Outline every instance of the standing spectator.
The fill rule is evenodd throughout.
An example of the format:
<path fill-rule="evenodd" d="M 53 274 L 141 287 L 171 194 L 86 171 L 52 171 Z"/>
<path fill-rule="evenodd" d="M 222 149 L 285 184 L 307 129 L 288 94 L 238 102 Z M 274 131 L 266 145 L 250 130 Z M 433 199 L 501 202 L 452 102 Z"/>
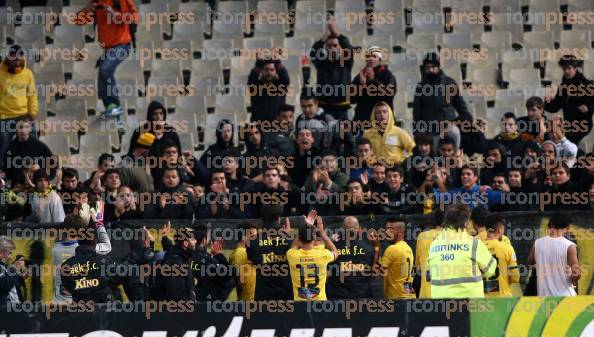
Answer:
<path fill-rule="evenodd" d="M 480 180 L 481 185 L 491 185 L 495 175 L 503 175 L 507 167 L 506 148 L 500 143 L 496 141 L 489 141 L 485 147 L 484 160 L 484 167 L 481 171 Z"/>
<path fill-rule="evenodd" d="M 585 77 L 582 73 L 577 70 L 581 63 L 574 55 L 565 55 L 560 58 L 559 65 L 563 71 L 563 76 L 561 84 L 559 86 L 555 97 L 545 96 L 545 110 L 551 112 L 558 112 L 561 108 L 563 111 L 563 117 L 571 124 L 571 131 L 567 133 L 567 137 L 572 143 L 577 144 L 592 130 L 592 119 L 594 112 L 594 99 L 589 88 L 593 86 L 593 82 Z"/>
<path fill-rule="evenodd" d="M 350 97 L 352 103 L 356 103 L 354 121 L 369 121 L 374 105 L 380 102 L 386 102 L 393 110 L 393 100 L 397 90 L 395 77 L 384 63 L 384 59 L 382 49 L 377 46 L 372 46 L 366 51 L 365 56 L 366 66 L 362 68 L 352 81 L 352 85 L 356 88 L 356 94 Z"/>
<path fill-rule="evenodd" d="M 550 202 L 544 205 L 540 205 L 546 210 L 575 210 L 584 209 L 587 205 L 587 200 L 584 199 L 578 196 L 581 189 L 575 183 L 571 181 L 571 176 L 569 167 L 565 163 L 561 162 L 555 164 L 551 169 L 550 173 L 552 181 L 552 186 L 548 191 L 550 199 Z"/>
<path fill-rule="evenodd" d="M 182 156 L 180 149 L 172 141 L 168 140 L 162 146 L 162 151 L 159 155 L 156 166 L 152 168 L 152 172 L 155 188 L 156 189 L 160 189 L 163 183 L 161 179 L 165 167 L 174 167 L 179 169 L 180 178 L 182 183 L 187 183 L 207 185 L 210 174 L 204 165 L 194 158 L 191 151 L 185 151 Z"/>
<path fill-rule="evenodd" d="M 167 269 L 158 269 L 159 275 L 157 273 L 155 291 L 157 299 L 171 301 L 196 301 L 195 284 L 193 274 L 190 264 L 191 257 L 196 248 L 197 242 L 192 229 L 188 228 L 181 228 L 176 231 L 174 242 L 174 246 L 166 252 L 162 264 L 163 267 L 169 267 L 168 271 L 177 270 L 182 272 L 175 273 L 167 272 Z"/>
<path fill-rule="evenodd" d="M 60 184 L 60 188 L 58 192 L 62 201 L 64 211 L 66 215 L 72 213 L 75 209 L 77 205 L 79 199 L 82 192 L 82 185 L 79 180 L 78 172 L 72 168 L 62 168 L 62 175 Z"/>
<path fill-rule="evenodd" d="M 175 126 L 170 125 L 166 122 L 167 116 L 167 110 L 164 105 L 157 101 L 153 101 L 148 105 L 147 112 L 147 117 L 145 122 L 144 122 L 135 129 L 130 140 L 130 146 L 128 151 L 128 155 L 131 155 L 138 143 L 139 137 L 147 132 L 155 137 L 150 145 L 150 153 L 156 157 L 161 152 L 163 144 L 170 140 L 179 148 L 181 148 L 179 137 L 177 132 Z"/>
<path fill-rule="evenodd" d="M 103 176 L 107 170 L 115 168 L 115 159 L 113 155 L 108 153 L 104 153 L 99 156 L 97 166 L 97 170 L 92 172 L 89 179 L 84 182 L 84 185 L 88 187 L 97 193 L 101 193 L 101 180 Z"/>
<path fill-rule="evenodd" d="M 216 137 L 216 143 L 208 147 L 199 160 L 207 169 L 220 168 L 222 164 L 222 159 L 227 156 L 240 157 L 242 151 L 240 147 L 234 145 L 234 137 L 235 129 L 233 123 L 227 119 L 221 119 L 215 131 Z"/>
<path fill-rule="evenodd" d="M 314 145 L 314 138 L 311 130 L 306 128 L 302 129 L 298 130 L 295 142 L 295 153 L 293 157 L 293 167 L 288 170 L 291 178 L 294 183 L 299 186 L 303 186 L 307 178 L 310 174 L 313 168 L 312 161 L 317 158 L 318 150 Z"/>
<path fill-rule="evenodd" d="M 537 290 L 538 296 L 576 296 L 575 287 L 581 276 L 581 273 L 577 250 L 577 245 L 566 238 L 571 220 L 565 215 L 559 214 L 555 214 L 550 220 L 548 227 L 548 235 L 535 241 L 528 258 L 528 264 L 536 266 L 537 284 Z"/>
<path fill-rule="evenodd" d="M 65 215 L 60 197 L 51 187 L 47 176 L 44 171 L 40 170 L 35 172 L 33 178 L 33 182 L 35 186 L 35 192 L 33 195 L 31 202 L 31 209 L 32 213 L 28 220 L 43 223 L 50 223 L 63 222 Z"/>
<path fill-rule="evenodd" d="M 517 119 L 518 126 L 518 130 L 520 133 L 520 137 L 525 141 L 533 141 L 541 144 L 545 140 L 546 126 L 547 120 L 544 114 L 544 102 L 539 96 L 532 96 L 526 102 L 527 116 L 521 117 Z"/>
<path fill-rule="evenodd" d="M 305 92 L 303 92 L 300 97 L 300 103 L 302 114 L 296 118 L 296 128 L 297 132 L 304 128 L 311 130 L 315 140 L 315 147 L 321 150 L 332 149 L 337 143 L 337 122 L 333 116 L 320 107 L 318 99 Z"/>
<path fill-rule="evenodd" d="M 458 84 L 450 77 L 444 74 L 440 67 L 440 61 L 439 56 L 435 53 L 429 53 L 424 58 L 423 63 L 422 80 L 416 85 L 413 107 L 413 114 L 414 122 L 413 133 L 426 132 L 432 134 L 434 139 L 434 144 L 436 147 L 441 133 L 453 139 L 456 145 L 456 149 L 460 148 L 461 142 L 461 130 L 453 123 L 458 120 L 473 120 L 462 97 L 458 88 Z M 445 130 L 439 130 L 443 123 L 448 125 Z"/>
<path fill-rule="evenodd" d="M 150 219 L 192 219 L 194 214 L 194 199 L 193 194 L 185 190 L 182 185 L 179 169 L 168 167 L 163 170 L 161 179 L 163 184 L 162 188 L 157 191 L 156 202 L 151 208 L 144 213 L 145 218 Z"/>
<path fill-rule="evenodd" d="M 395 125 L 394 120 L 395 116 L 392 110 L 388 104 L 384 102 L 379 102 L 373 108 L 371 119 L 371 128 L 364 131 L 363 136 L 371 142 L 376 160 L 384 163 L 395 164 L 401 163 L 407 156 L 411 154 L 415 144 L 413 138 L 409 135 L 407 131 Z"/>
<path fill-rule="evenodd" d="M 258 57 L 252 70 L 249 75 L 247 84 L 251 102 L 251 121 L 269 121 L 271 122 L 277 118 L 281 107 L 285 104 L 285 100 L 289 87 L 290 82 L 289 75 L 287 71 L 278 59 L 262 59 Z"/>
<path fill-rule="evenodd" d="M 558 118 L 552 118 L 551 129 L 548 133 L 548 136 L 555 145 L 556 149 L 556 158 L 561 160 L 567 164 L 571 168 L 573 167 L 576 161 L 578 150 L 576 143 L 574 143 L 565 136 L 564 123 L 562 119 Z"/>
<path fill-rule="evenodd" d="M 399 165 L 386 168 L 386 178 L 385 180 L 388 186 L 387 197 L 384 204 L 381 205 L 381 211 L 385 214 L 408 214 L 413 213 L 420 208 L 416 203 L 415 190 L 404 182 L 405 177 L 403 168 Z"/>
<path fill-rule="evenodd" d="M 135 26 L 138 21 L 138 14 L 133 0 L 91 0 L 76 17 L 76 23 L 80 25 L 94 23 L 97 28 L 99 42 L 104 51 L 97 64 L 98 70 L 98 96 L 102 101 L 106 110 L 101 114 L 105 117 L 119 116 L 124 112 L 120 102 L 118 89 L 114 74 L 117 68 L 130 54 Z"/>
<path fill-rule="evenodd" d="M 338 120 L 347 120 L 347 111 L 350 107 L 346 94 L 351 80 L 351 71 L 354 61 L 354 49 L 349 40 L 346 36 L 340 33 L 335 17 L 328 16 L 326 28 L 323 37 L 314 43 L 310 52 L 310 59 L 316 69 L 317 75 L 317 90 L 320 100 L 320 104 L 324 110 Z"/>
<path fill-rule="evenodd" d="M 154 183 L 150 169 L 150 159 L 154 158 L 149 155 L 150 148 L 156 138 L 152 133 L 147 132 L 140 135 L 137 139 L 135 144 L 131 144 L 131 153 L 124 156 L 118 166 L 121 180 L 123 185 L 129 186 L 135 191 L 139 193 L 152 192 L 154 191 Z"/>
<path fill-rule="evenodd" d="M 38 113 L 38 100 L 34 76 L 31 70 L 26 67 L 26 58 L 25 51 L 15 44 L 8 50 L 8 54 L 4 59 L 0 68 L 0 164 L 4 168 L 6 151 L 15 133 L 17 126 L 17 122 L 26 118 L 34 120 Z"/>
<path fill-rule="evenodd" d="M 16 124 L 16 138 L 9 143 L 3 156 L 6 160 L 1 164 L 6 173 L 6 177 L 15 184 L 24 182 L 23 168 L 28 168 L 33 171 L 42 170 L 51 178 L 55 175 L 55 171 L 57 167 L 57 159 L 46 144 L 34 137 L 32 130 L 32 121 L 27 118 L 19 120 Z"/>
<path fill-rule="evenodd" d="M 278 124 L 272 124 L 272 129 L 264 133 L 264 139 L 271 149 L 276 152 L 280 156 L 288 157 L 294 153 L 294 146 L 292 137 L 293 129 L 294 106 L 285 104 L 286 105 L 281 106 L 279 114 L 275 117 Z"/>
<path fill-rule="evenodd" d="M 522 157 L 524 152 L 525 142 L 521 139 L 521 135 L 518 131 L 518 126 L 515 114 L 510 112 L 504 114 L 503 118 L 501 119 L 502 123 L 502 132 L 495 137 L 495 141 L 499 142 L 504 146 L 506 150 L 505 155 L 512 158 Z"/>
<path fill-rule="evenodd" d="M 252 180 L 241 174 L 239 167 L 238 161 L 236 157 L 228 156 L 223 159 L 223 171 L 225 176 L 226 185 L 232 193 L 239 193 L 243 192 L 252 191 L 254 187 L 254 184 Z M 213 174 L 216 170 L 216 169 L 211 172 L 211 179 Z"/>
<path fill-rule="evenodd" d="M 16 260 L 12 266 L 8 265 L 13 253 L 15 249 L 15 245 L 13 241 L 6 236 L 0 236 L 0 307 L 3 307 L 8 304 L 16 304 L 20 303 L 17 291 L 17 287 L 19 283 L 19 277 L 18 273 L 25 268 L 24 260 Z"/>
<path fill-rule="evenodd" d="M 478 184 L 478 170 L 474 167 L 466 165 L 461 168 L 460 179 L 463 186 L 448 191 L 442 179 L 438 178 L 437 181 L 437 188 L 434 189 L 434 194 L 436 202 L 440 205 L 444 205 L 456 203 L 462 203 L 469 206 L 471 210 L 478 205 L 486 204 L 490 207 L 501 204 L 503 200 L 502 193 L 499 191 L 494 191 L 488 186 L 482 186 Z"/>
<path fill-rule="evenodd" d="M 235 219 L 250 218 L 252 205 L 244 205 L 245 209 L 241 209 L 240 200 L 240 192 L 235 191 L 231 192 L 227 185 L 225 172 L 221 169 L 214 169 L 211 175 L 211 183 L 209 191 L 206 195 L 208 196 L 208 204 L 206 209 L 202 208 L 203 212 L 200 215 L 201 218 L 212 218 Z"/>

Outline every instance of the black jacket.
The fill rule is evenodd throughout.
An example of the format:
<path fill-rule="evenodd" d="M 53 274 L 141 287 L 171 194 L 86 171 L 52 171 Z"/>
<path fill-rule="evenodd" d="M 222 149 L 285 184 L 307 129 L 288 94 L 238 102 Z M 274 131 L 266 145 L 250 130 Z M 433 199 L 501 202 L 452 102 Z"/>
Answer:
<path fill-rule="evenodd" d="M 579 121 L 583 120 L 588 122 L 588 130 L 591 130 L 592 126 L 592 117 L 594 113 L 594 100 L 591 91 L 594 86 L 593 81 L 588 79 L 581 73 L 577 72 L 574 78 L 570 79 L 563 78 L 556 95 L 551 102 L 545 104 L 545 110 L 553 113 L 563 109 L 563 115 L 565 120 L 572 121 Z M 585 114 L 578 111 L 578 106 L 585 105 L 589 108 Z"/>
<path fill-rule="evenodd" d="M 156 285 L 159 299 L 168 301 L 175 300 L 196 301 L 195 290 L 194 277 L 190 267 L 191 252 L 185 251 L 178 246 L 174 246 L 166 252 L 162 265 L 161 271 L 157 278 Z M 168 271 L 167 275 L 165 272 L 166 268 Z"/>
<path fill-rule="evenodd" d="M 232 156 L 237 158 L 241 156 L 242 148 L 238 146 L 233 146 L 234 142 L 235 128 L 229 119 L 222 119 L 218 124 L 215 134 L 217 139 L 215 144 L 209 146 L 201 156 L 200 161 L 206 168 L 210 170 L 214 168 L 222 168 L 222 161 L 225 156 Z M 227 143 L 223 140 L 221 131 L 224 125 L 225 124 L 232 124 L 232 133 L 230 141 Z"/>
<path fill-rule="evenodd" d="M 209 254 L 203 247 L 197 247 L 191 258 L 190 264 L 197 286 L 196 293 L 196 297 L 198 301 L 214 300 L 223 301 L 227 299 L 234 286 L 234 275 L 228 261 L 225 256 L 221 253 L 214 255 Z"/>
<path fill-rule="evenodd" d="M 277 72 L 278 78 L 271 81 L 265 80 L 262 76 L 262 69 L 266 63 L 262 60 L 257 60 L 254 67 L 250 73 L 248 79 L 248 90 L 250 91 L 251 109 L 251 120 L 254 121 L 262 120 L 273 121 L 276 117 L 281 107 L 285 102 L 286 95 L 290 81 L 288 73 L 279 60 L 274 61 Z"/>
<path fill-rule="evenodd" d="M 347 103 L 347 109 L 348 105 L 346 98 L 346 90 L 338 90 L 339 88 L 347 86 L 351 81 L 351 71 L 354 60 L 354 50 L 348 38 L 344 34 L 338 37 L 339 46 L 344 50 L 342 57 L 336 60 L 330 60 L 327 52 L 324 46 L 324 41 L 319 40 L 314 43 L 310 52 L 310 60 L 316 68 L 317 74 L 317 80 L 319 99 L 322 104 L 326 104 L 339 105 Z M 323 90 L 324 87 L 332 88 L 334 90 Z M 325 91 L 326 95 L 323 94 Z"/>
<path fill-rule="evenodd" d="M 360 239 L 350 240 L 346 240 L 346 236 L 336 241 L 335 245 L 339 253 L 337 260 L 333 263 L 329 265 L 329 273 L 327 281 L 326 290 L 329 299 L 343 299 L 372 298 L 372 293 L 371 287 L 372 281 L 372 270 L 375 252 L 373 247 L 369 241 Z"/>
<path fill-rule="evenodd" d="M 421 125 L 416 125 L 421 121 L 425 122 L 438 121 L 473 120 L 471 116 L 454 80 L 440 71 L 436 79 L 432 81 L 424 77 L 417 85 L 413 105 L 413 116 L 415 124 L 414 133 L 423 132 L 427 132 L 433 134 L 438 134 L 439 130 L 434 127 L 424 131 Z M 456 92 L 452 96 L 453 88 L 456 87 Z"/>
<path fill-rule="evenodd" d="M 12 296 L 17 296 L 16 289 L 19 284 L 19 278 L 14 267 L 5 265 L 3 262 L 0 262 L 0 307 L 7 304 L 9 301 L 9 293 L 13 292 Z"/>
<path fill-rule="evenodd" d="M 139 272 L 143 266 L 148 266 L 153 267 L 155 255 L 152 247 L 144 248 L 146 247 L 136 247 L 126 258 L 122 264 L 127 267 L 124 269 L 127 271 L 126 275 L 122 275 L 124 278 L 123 288 L 129 301 L 143 301 L 147 299 L 149 294 L 150 288 L 152 286 L 150 277 L 145 277 Z"/>
<path fill-rule="evenodd" d="M 135 147 L 140 134 L 148 132 L 149 133 L 155 134 L 154 126 L 151 122 L 154 111 L 161 108 L 164 111 L 165 121 L 167 116 L 167 110 L 160 102 L 152 101 L 147 108 L 147 120 L 134 130 L 130 142 L 128 153 L 130 156 Z M 155 139 L 151 147 L 150 154 L 157 157 L 161 152 L 163 144 L 170 140 L 181 150 L 181 144 L 175 127 L 165 123 L 165 126 L 162 139 Z"/>
<path fill-rule="evenodd" d="M 122 279 L 115 274 L 115 268 L 107 266 L 113 263 L 105 256 L 99 255 L 96 253 L 94 245 L 79 245 L 75 251 L 75 255 L 64 262 L 61 266 L 61 277 L 64 288 L 72 294 L 72 298 L 74 302 L 83 301 L 92 301 L 96 303 L 104 303 L 110 301 L 112 297 L 111 285 L 122 284 Z"/>
<path fill-rule="evenodd" d="M 369 121 L 374 105 L 382 101 L 388 103 L 393 110 L 393 100 L 397 90 L 396 79 L 386 65 L 380 65 L 374 68 L 374 79 L 367 82 L 365 86 L 362 86 L 358 75 L 353 78 L 352 85 L 357 87 L 357 92 L 362 94 L 351 96 L 350 102 L 353 104 L 357 104 L 355 108 L 355 114 L 353 120 L 362 121 Z"/>
<path fill-rule="evenodd" d="M 195 201 L 193 194 L 180 187 L 172 188 L 167 188 L 165 187 L 156 193 L 155 202 L 147 206 L 146 211 L 144 214 L 145 219 L 185 219 L 192 220 L 195 211 L 194 206 Z M 169 194 L 170 198 L 163 208 L 161 207 L 158 195 Z M 173 195 L 179 196 L 185 199 L 185 202 L 176 205 Z"/>
<path fill-rule="evenodd" d="M 262 173 L 267 166 L 274 161 L 278 154 L 272 149 L 268 145 L 264 139 L 261 140 L 260 146 L 256 146 L 252 144 L 246 138 L 246 150 L 242 156 L 244 160 L 246 171 L 246 176 L 252 178 Z M 248 163 L 254 166 L 248 166 Z"/>
<path fill-rule="evenodd" d="M 421 204 L 416 203 L 416 199 L 414 198 L 416 191 L 407 184 L 402 184 L 398 191 L 388 191 L 388 204 L 382 204 L 379 208 L 383 214 L 408 214 L 415 213 L 418 209 L 423 208 Z"/>

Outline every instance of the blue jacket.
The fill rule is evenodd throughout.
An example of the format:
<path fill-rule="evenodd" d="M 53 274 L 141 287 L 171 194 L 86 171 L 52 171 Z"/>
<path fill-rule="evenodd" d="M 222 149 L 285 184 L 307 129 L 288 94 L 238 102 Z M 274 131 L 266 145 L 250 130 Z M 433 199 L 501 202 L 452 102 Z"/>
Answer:
<path fill-rule="evenodd" d="M 471 209 L 478 205 L 485 205 L 490 208 L 495 205 L 502 204 L 503 198 L 503 193 L 499 191 L 491 190 L 486 191 L 483 193 L 480 192 L 480 185 L 475 184 L 471 189 L 467 190 L 462 187 L 445 192 L 441 192 L 435 189 L 433 190 L 436 203 L 447 205 L 456 202 L 461 202 L 470 206 Z"/>

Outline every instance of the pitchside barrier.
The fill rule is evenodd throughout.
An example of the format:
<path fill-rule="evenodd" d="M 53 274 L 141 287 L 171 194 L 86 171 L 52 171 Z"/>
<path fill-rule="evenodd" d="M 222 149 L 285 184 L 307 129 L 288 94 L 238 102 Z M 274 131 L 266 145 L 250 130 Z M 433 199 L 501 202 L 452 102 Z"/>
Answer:
<path fill-rule="evenodd" d="M 27 258 L 29 265 L 38 267 L 39 273 L 28 279 L 27 284 L 29 299 L 47 303 L 52 300 L 53 275 L 51 250 L 60 224 L 42 224 L 9 222 L 0 224 L 0 234 L 8 235 L 13 238 L 17 246 L 14 256 L 21 254 Z M 528 278 L 528 268 L 524 265 L 534 240 L 546 234 L 548 218 L 552 213 L 532 212 L 509 212 L 504 214 L 507 220 L 506 234 L 510 239 L 515 249 L 522 277 L 521 286 L 516 285 L 513 289 L 514 295 L 521 296 Z M 592 271 L 594 267 L 594 212 L 566 212 L 567 216 L 571 218 L 570 239 L 577 243 L 582 275 L 578 285 L 578 294 L 583 295 L 591 295 L 594 291 L 594 279 Z M 142 233 L 142 227 L 147 226 L 155 239 L 155 250 L 161 250 L 159 230 L 166 221 L 162 220 L 141 220 L 107 225 L 112 244 L 112 256 L 117 260 L 123 259 L 129 251 L 128 241 Z M 211 219 L 199 219 L 195 221 L 211 228 L 211 237 L 225 239 L 225 254 L 229 254 L 231 249 L 235 248 L 237 239 L 236 227 L 245 220 Z M 418 234 L 427 227 L 431 220 L 431 216 L 421 215 L 404 216 L 407 226 L 405 238 L 414 251 Z M 365 230 L 363 236 L 374 230 L 381 236 L 384 224 L 389 216 L 358 216 L 360 223 Z M 324 217 L 325 226 L 331 234 L 339 232 L 343 217 Z M 304 224 L 303 217 L 290 217 L 291 224 L 294 229 Z M 172 221 L 173 228 L 192 225 L 190 222 Z M 246 220 L 257 224 L 260 220 Z"/>
<path fill-rule="evenodd" d="M 273 337 L 277 336 L 296 337 L 398 337 L 405 336 L 438 337 L 461 336 L 506 337 L 534 336 L 553 337 L 569 336 L 589 337 L 594 336 L 594 296 L 550 297 L 493 298 L 465 300 L 405 300 L 399 301 L 373 300 L 309 302 L 231 302 L 187 303 L 180 307 L 168 302 L 167 307 L 152 302 L 122 303 L 82 306 L 32 305 L 22 304 L 0 309 L 0 336 L 59 337 L 79 336 L 86 337 L 161 337 L 174 336 Z"/>

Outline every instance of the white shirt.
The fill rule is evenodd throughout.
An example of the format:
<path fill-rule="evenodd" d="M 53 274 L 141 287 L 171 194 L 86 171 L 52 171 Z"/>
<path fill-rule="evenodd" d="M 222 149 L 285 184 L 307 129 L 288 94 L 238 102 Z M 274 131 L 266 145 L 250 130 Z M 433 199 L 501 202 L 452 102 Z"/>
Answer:
<path fill-rule="evenodd" d="M 555 237 L 546 236 L 535 241 L 535 256 L 537 276 L 537 288 L 538 296 L 575 296 L 576 292 L 571 281 L 571 269 L 567 261 L 567 251 L 569 247 L 576 244 L 563 237 Z"/>

